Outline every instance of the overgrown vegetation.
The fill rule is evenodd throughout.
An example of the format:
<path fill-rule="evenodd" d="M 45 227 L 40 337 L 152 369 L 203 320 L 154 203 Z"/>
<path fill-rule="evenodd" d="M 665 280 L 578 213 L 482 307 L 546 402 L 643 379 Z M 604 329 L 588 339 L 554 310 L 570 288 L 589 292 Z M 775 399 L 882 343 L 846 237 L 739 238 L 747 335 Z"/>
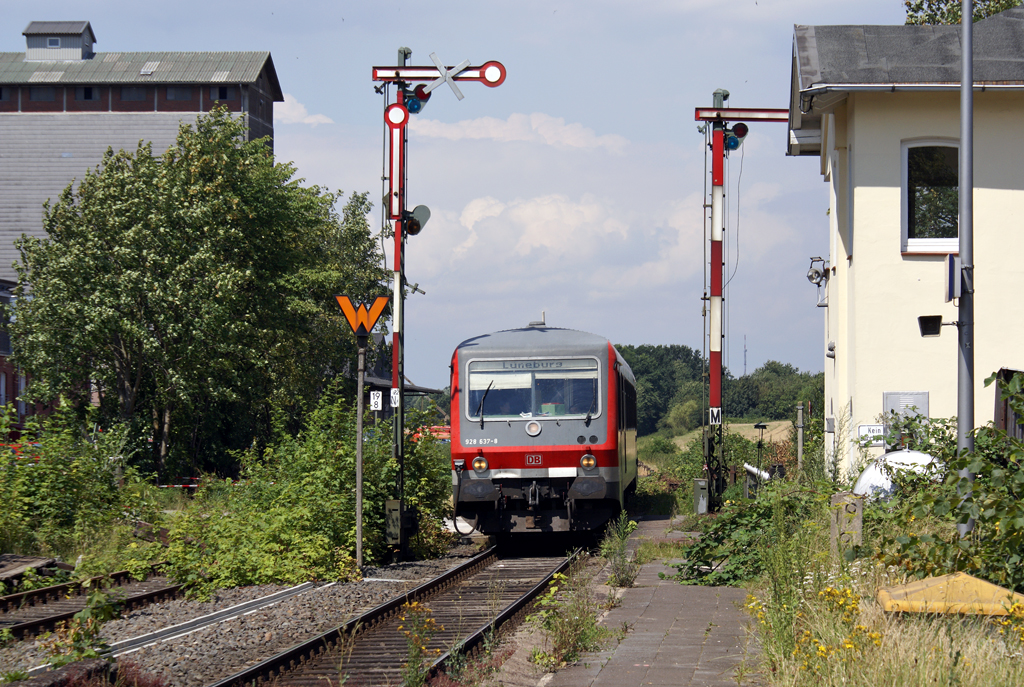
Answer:
<path fill-rule="evenodd" d="M 953 421 L 894 416 L 886 418 L 887 444 L 925 450 L 939 460 L 922 474 L 890 470 L 897 491 L 891 499 L 870 501 L 864 507 L 864 542 L 837 555 L 830 549 L 830 495 L 849 487 L 842 476 L 810 463 L 814 470 L 763 485 L 755 501 L 730 501 L 717 516 L 707 518 L 702 539 L 684 549 L 687 562 L 678 566 L 677 579 L 684 583 L 745 585 L 753 591 L 747 606 L 755 618 L 765 656 L 764 673 L 771 685 L 872 685 L 876 684 L 1005 685 L 1024 683 L 1024 665 L 1020 661 L 1024 608 L 1010 608 L 1009 615 L 994 619 L 885 614 L 875 600 L 878 587 L 961 570 L 1016 591 L 1024 591 L 1021 557 L 1024 552 L 1023 471 L 1024 443 L 990 427 L 976 430 L 974 451 L 957 457 Z M 1001 392 L 1017 413 L 1024 412 L 1024 380 L 1000 381 Z M 974 533 L 961 540 L 955 525 L 974 519 Z M 973 485 L 959 478 L 962 468 L 977 474 Z"/>
<path fill-rule="evenodd" d="M 103 624 L 119 615 L 121 602 L 100 588 L 94 588 L 88 595 L 85 607 L 73 616 L 71 620 L 60 623 L 53 634 L 42 640 L 41 645 L 52 667 L 57 667 L 78 661 L 99 658 L 108 647 L 100 632 Z"/>
<path fill-rule="evenodd" d="M 591 579 L 584 565 L 578 565 L 569 575 L 557 573 L 544 594 L 537 600 L 534 613 L 527 617 L 527 621 L 536 623 L 545 633 L 546 645 L 532 649 L 530 661 L 547 670 L 553 670 L 577 660 L 582 653 L 599 649 L 611 634 L 609 630 L 597 624 L 597 618 L 600 607 L 590 583 Z"/>
<path fill-rule="evenodd" d="M 630 519 L 624 510 L 618 518 L 610 523 L 600 545 L 600 555 L 608 561 L 607 568 L 609 572 L 608 586 L 625 588 L 632 587 L 639 572 L 640 567 L 631 554 L 628 547 L 629 537 L 637 528 L 637 523 Z"/>
<path fill-rule="evenodd" d="M 4 446 L 0 468 L 0 534 L 4 551 L 51 554 L 72 561 L 82 556 L 75 573 L 78 577 L 126 568 L 141 578 L 156 560 L 168 559 L 170 572 L 202 596 L 219 586 L 349 579 L 358 574 L 354 567 L 355 530 L 354 507 L 355 439 L 352 400 L 336 385 L 325 394 L 300 433 L 293 436 L 282 428 L 276 441 L 261 451 L 252 447 L 237 456 L 243 466 L 241 482 L 211 477 L 203 480 L 197 494 L 169 513 L 163 512 L 171 493 L 155 489 L 120 453 L 127 442 L 122 430 L 84 432 L 71 410 L 61 406 L 53 416 L 32 425 L 17 444 Z M 426 434 L 408 445 L 405 464 L 406 499 L 423 515 L 424 525 L 410 543 L 414 553 L 426 556 L 446 551 L 452 539 L 437 523 L 450 512 L 449 449 Z M 383 560 L 390 552 L 385 544 L 384 500 L 391 497 L 398 469 L 392 458 L 390 424 L 380 423 L 363 444 L 366 479 L 364 485 L 364 553 L 368 561 Z M 142 522 L 169 530 L 170 548 L 135 537 L 137 525 Z M 432 418 L 410 413 L 408 420 L 413 429 Z M 0 428 L 11 418 L 0 415 Z"/>
<path fill-rule="evenodd" d="M 278 442 L 261 452 L 251 448 L 242 455 L 243 483 L 213 479 L 202 486 L 192 505 L 174 520 L 168 557 L 174 574 L 204 594 L 218 587 L 276 582 L 295 583 L 312 579 L 346 580 L 355 577 L 355 450 L 354 421 L 350 403 L 336 393 L 327 394 L 312 414 L 308 425 L 298 436 L 282 435 Z M 392 458 L 390 425 L 382 422 L 364 444 L 364 474 L 374 476 L 364 481 L 363 551 L 367 560 L 381 560 L 389 551 L 385 543 L 384 499 L 390 498 L 398 468 Z M 406 503 L 417 507 L 424 522 L 450 516 L 450 466 L 447 447 L 427 435 L 417 442 L 410 442 L 405 458 Z M 423 527 L 412 543 L 412 551 L 427 554 L 447 549 L 451 536 L 439 527 Z"/>

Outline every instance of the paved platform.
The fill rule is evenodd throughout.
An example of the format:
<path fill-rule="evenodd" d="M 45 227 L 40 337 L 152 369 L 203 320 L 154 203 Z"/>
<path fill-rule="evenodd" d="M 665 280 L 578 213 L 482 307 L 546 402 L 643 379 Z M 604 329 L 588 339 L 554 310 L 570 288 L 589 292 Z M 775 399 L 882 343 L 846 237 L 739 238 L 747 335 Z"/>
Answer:
<path fill-rule="evenodd" d="M 602 622 L 608 628 L 620 628 L 625 622 L 632 628 L 616 647 L 584 657 L 577 665 L 561 670 L 543 684 L 547 687 L 729 686 L 759 684 L 756 672 L 758 653 L 756 642 L 747 631 L 751 617 L 741 608 L 747 594 L 742 588 L 685 586 L 671 580 L 659 580 L 658 572 L 674 573 L 663 562 L 657 561 L 643 566 L 633 588 L 622 590 L 621 604 L 607 613 Z M 645 521 L 634 535 L 658 539 L 675 537 L 664 534 L 669 521 Z"/>

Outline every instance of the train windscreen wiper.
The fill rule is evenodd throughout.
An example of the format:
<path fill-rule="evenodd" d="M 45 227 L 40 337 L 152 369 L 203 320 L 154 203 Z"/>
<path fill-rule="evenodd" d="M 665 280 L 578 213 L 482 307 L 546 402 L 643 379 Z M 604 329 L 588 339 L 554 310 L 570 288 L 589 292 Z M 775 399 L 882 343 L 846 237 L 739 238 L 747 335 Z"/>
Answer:
<path fill-rule="evenodd" d="M 596 409 L 597 397 L 597 381 L 595 378 L 592 400 L 592 404 L 586 416 L 585 420 L 585 424 L 588 428 L 591 422 L 593 413 Z"/>
<path fill-rule="evenodd" d="M 494 380 L 492 379 L 484 393 L 479 404 L 477 411 L 480 417 L 480 426 L 482 430 L 484 427 L 484 416 L 483 409 L 486 398 L 494 383 Z"/>

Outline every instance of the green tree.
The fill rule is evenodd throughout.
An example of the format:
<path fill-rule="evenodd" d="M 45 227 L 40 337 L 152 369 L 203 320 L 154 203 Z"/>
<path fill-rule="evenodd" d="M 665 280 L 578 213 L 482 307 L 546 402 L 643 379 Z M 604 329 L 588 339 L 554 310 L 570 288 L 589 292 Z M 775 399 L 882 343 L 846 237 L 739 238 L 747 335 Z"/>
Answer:
<path fill-rule="evenodd" d="M 244 124 L 220 109 L 180 129 L 175 145 L 158 158 L 145 143 L 133 153 L 108 151 L 102 162 L 75 187 L 71 184 L 44 213 L 45 240 L 24 236 L 17 243 L 21 255 L 16 312 L 11 328 L 16 362 L 32 376 L 31 396 L 45 401 L 63 397 L 76 408 L 95 399 L 111 419 L 151 426 L 153 465 L 160 474 L 168 461 L 173 429 L 179 425 L 203 433 L 201 419 L 216 406 L 241 408 L 252 434 L 256 415 L 270 425 L 274 405 L 291 412 L 314 396 L 322 379 L 337 373 L 343 363 L 343 328 L 330 294 L 344 290 L 357 297 L 382 288 L 382 259 L 365 225 L 366 197 L 355 196 L 340 219 L 333 210 L 339 194 L 300 185 L 290 164 L 275 164 L 271 150 L 263 141 L 246 141 Z M 179 449 L 189 446 L 188 437 L 180 436 Z"/>
<path fill-rule="evenodd" d="M 953 25 L 961 23 L 962 15 L 962 4 L 960 0 L 904 0 L 907 13 L 906 24 L 911 25 L 934 25 L 938 24 Z M 974 0 L 973 7 L 973 22 L 978 21 L 1021 4 L 1021 0 Z"/>

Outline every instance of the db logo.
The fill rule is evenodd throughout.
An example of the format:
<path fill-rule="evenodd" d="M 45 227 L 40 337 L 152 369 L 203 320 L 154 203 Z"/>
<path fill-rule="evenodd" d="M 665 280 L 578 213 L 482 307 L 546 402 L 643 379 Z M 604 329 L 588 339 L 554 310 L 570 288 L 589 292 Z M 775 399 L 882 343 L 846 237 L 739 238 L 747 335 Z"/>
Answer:
<path fill-rule="evenodd" d="M 533 465 L 542 465 L 542 455 L 538 454 L 529 455 L 529 454 L 525 456 L 526 458 L 526 463 L 528 466 Z"/>

